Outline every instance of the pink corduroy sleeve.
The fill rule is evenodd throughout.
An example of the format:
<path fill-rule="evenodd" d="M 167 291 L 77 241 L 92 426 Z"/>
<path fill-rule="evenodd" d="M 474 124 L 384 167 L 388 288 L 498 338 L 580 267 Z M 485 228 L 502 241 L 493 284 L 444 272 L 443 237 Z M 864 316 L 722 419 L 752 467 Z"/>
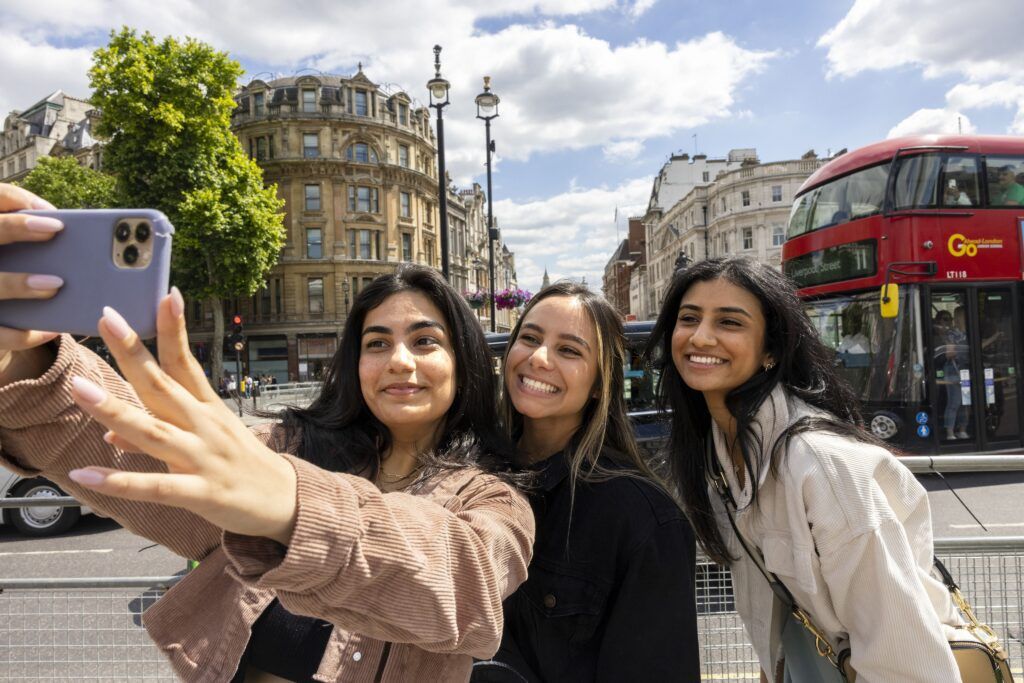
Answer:
<path fill-rule="evenodd" d="M 135 405 L 141 405 L 132 387 L 107 364 L 67 335 L 56 341 L 57 354 L 53 365 L 38 379 L 16 382 L 0 388 L 0 463 L 25 476 L 43 476 L 95 511 L 116 520 L 132 532 L 150 539 L 189 559 L 202 559 L 220 543 L 220 529 L 194 514 L 178 508 L 124 500 L 102 495 L 78 485 L 67 477 L 68 470 L 89 466 L 100 466 L 140 472 L 167 471 L 163 463 L 144 454 L 127 453 L 106 443 L 102 438 L 106 429 L 78 407 L 71 397 L 71 378 L 78 374 L 105 388 L 109 393 Z"/>
<path fill-rule="evenodd" d="M 534 538 L 534 519 L 527 499 L 513 487 L 488 474 L 455 472 L 446 475 L 466 478 L 461 488 L 441 503 L 405 493 L 382 493 L 370 482 L 355 476 L 328 472 L 292 457 L 298 477 L 298 516 L 292 539 L 287 548 L 269 540 L 225 533 L 223 545 L 236 578 L 246 584 L 275 590 L 282 604 L 291 612 L 322 618 L 342 628 L 385 641 L 407 643 L 432 652 L 466 654 L 482 659 L 492 656 L 500 644 L 503 622 L 502 601 L 525 580 Z"/>

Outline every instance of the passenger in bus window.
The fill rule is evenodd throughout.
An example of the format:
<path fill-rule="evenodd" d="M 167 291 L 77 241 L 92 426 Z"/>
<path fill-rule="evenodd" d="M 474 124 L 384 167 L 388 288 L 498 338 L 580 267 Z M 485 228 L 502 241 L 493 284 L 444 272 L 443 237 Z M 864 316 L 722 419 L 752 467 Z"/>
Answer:
<path fill-rule="evenodd" d="M 1007 206 L 1024 205 L 1024 186 L 1017 182 L 1015 165 L 1008 164 L 1001 167 L 990 190 L 993 206 Z"/>
<path fill-rule="evenodd" d="M 674 479 L 702 547 L 713 560 L 731 567 L 736 607 L 764 672 L 762 680 L 818 680 L 818 666 L 831 666 L 817 655 L 814 640 L 771 589 L 766 573 L 774 574 L 839 651 L 850 645 L 858 680 L 921 683 L 961 680 L 947 640 L 958 621 L 948 590 L 930 574 L 933 546 L 928 495 L 910 471 L 862 427 L 857 398 L 837 374 L 829 351 L 805 314 L 792 284 L 774 268 L 748 258 L 704 260 L 675 275 L 649 342 L 663 354 L 662 399 L 671 412 L 670 450 Z"/>
<path fill-rule="evenodd" d="M 695 682 L 700 680 L 694 585 L 695 547 L 692 529 L 679 508 L 638 453 L 623 398 L 624 337 L 619 315 L 607 301 L 584 286 L 562 282 L 549 286 L 531 301 L 510 337 L 503 364 L 505 384 L 503 411 L 512 436 L 517 440 L 520 463 L 538 476 L 531 500 L 537 523 L 537 535 L 527 581 L 505 602 L 505 633 L 496 660 L 475 665 L 473 681 L 670 681 Z"/>
<path fill-rule="evenodd" d="M 405 266 L 368 284 L 355 299 L 322 391 L 309 408 L 288 410 L 283 419 L 251 431 L 221 402 L 188 349 L 181 296 L 175 289 L 158 309 L 158 359 L 153 358 L 121 317 L 107 312 L 99 325 L 103 338 L 131 385 L 72 338 L 0 328 L 0 432 L 3 465 L 43 474 L 86 504 L 200 565 L 146 612 L 145 625 L 182 680 L 191 681 L 467 681 L 474 657 L 490 657 L 500 645 L 503 601 L 525 578 L 533 541 L 533 513 L 509 471 L 512 455 L 494 420 L 497 411 L 490 358 L 480 326 L 459 294 L 431 267 Z M 0 184 L 0 212 L 45 206 L 23 190 Z M 0 213 L 0 243 L 24 238 L 25 215 Z M 0 299 L 23 295 L 7 276 L 0 279 Z"/>
<path fill-rule="evenodd" d="M 944 204 L 948 206 L 971 206 L 973 202 L 966 192 L 958 188 L 956 179 L 949 179 L 945 192 L 944 200 Z"/>

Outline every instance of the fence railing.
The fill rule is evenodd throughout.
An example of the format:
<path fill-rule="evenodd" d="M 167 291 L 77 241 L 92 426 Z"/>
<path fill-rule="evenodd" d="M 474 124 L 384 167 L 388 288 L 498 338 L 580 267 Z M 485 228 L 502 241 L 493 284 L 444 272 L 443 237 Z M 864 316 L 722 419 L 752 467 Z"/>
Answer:
<path fill-rule="evenodd" d="M 0 579 L 0 681 L 107 680 L 174 681 L 171 669 L 142 628 L 143 612 L 182 576 L 112 578 Z M 1024 537 L 980 537 L 936 540 L 936 552 L 954 576 L 980 619 L 990 625 L 1008 648 L 1015 676 L 1020 676 L 1024 659 Z M 703 680 L 758 681 L 759 666 L 734 609 L 731 578 L 728 569 L 703 560 L 698 563 L 696 589 Z"/>

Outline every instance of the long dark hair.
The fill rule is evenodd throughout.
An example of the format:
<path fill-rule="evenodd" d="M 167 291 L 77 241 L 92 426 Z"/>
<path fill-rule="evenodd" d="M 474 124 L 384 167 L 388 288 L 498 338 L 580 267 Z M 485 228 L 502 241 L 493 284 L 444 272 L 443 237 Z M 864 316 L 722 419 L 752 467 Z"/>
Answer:
<path fill-rule="evenodd" d="M 364 288 L 355 298 L 344 327 L 339 347 L 326 374 L 321 391 L 308 408 L 286 410 L 283 416 L 286 438 L 299 440 L 296 449 L 297 455 L 327 470 L 375 476 L 380 466 L 381 456 L 389 451 L 392 441 L 391 433 L 372 413 L 365 402 L 358 383 L 362 330 L 368 312 L 386 303 L 390 297 L 403 292 L 421 293 L 440 310 L 455 354 L 455 375 L 456 395 L 446 415 L 441 438 L 434 452 L 418 454 L 418 459 L 425 465 L 423 479 L 438 470 L 474 466 L 506 477 L 513 460 L 510 443 L 498 427 L 495 376 L 482 329 L 463 299 L 435 269 L 403 263 L 394 274 L 381 275 Z"/>
<path fill-rule="evenodd" d="M 640 454 L 628 416 L 624 395 L 625 336 L 619 314 L 606 299 L 585 286 L 567 281 L 559 281 L 545 288 L 530 301 L 511 333 L 506 346 L 503 367 L 507 367 L 507 357 L 520 332 L 522 323 L 537 304 L 546 299 L 564 297 L 577 300 L 587 313 L 595 327 L 597 342 L 596 356 L 597 376 L 593 389 L 595 394 L 586 403 L 581 425 L 571 440 L 567 454 L 570 471 L 570 481 L 573 488 L 578 479 L 598 481 L 621 475 L 639 476 L 654 482 L 659 481 Z M 523 417 L 514 407 L 505 390 L 502 401 L 502 411 L 510 435 L 515 439 L 522 431 Z M 616 469 L 609 469 L 598 462 L 602 453 L 616 464 Z"/>
<path fill-rule="evenodd" d="M 864 442 L 880 443 L 863 429 L 857 396 L 835 370 L 833 351 L 826 347 L 805 312 L 792 283 L 776 269 L 745 256 L 701 261 L 676 273 L 666 295 L 648 345 L 648 355 L 655 357 L 662 370 L 658 387 L 660 408 L 672 410 L 669 454 L 673 479 L 704 551 L 715 561 L 728 565 L 731 559 L 711 509 L 706 474 L 711 438 L 711 416 L 702 393 L 686 385 L 673 363 L 671 344 L 682 298 L 694 283 L 723 279 L 749 292 L 758 299 L 765 319 L 765 349 L 776 365 L 754 375 L 726 396 L 726 405 L 736 422 L 736 433 L 748 481 L 757 482 L 766 466 L 776 473 L 789 438 L 811 429 L 826 429 Z M 827 413 L 828 417 L 799 420 L 785 430 L 781 438 L 774 444 L 760 443 L 760 430 L 751 429 L 758 409 L 780 383 L 792 395 Z M 757 488 L 754 484 L 752 504 L 757 501 Z"/>

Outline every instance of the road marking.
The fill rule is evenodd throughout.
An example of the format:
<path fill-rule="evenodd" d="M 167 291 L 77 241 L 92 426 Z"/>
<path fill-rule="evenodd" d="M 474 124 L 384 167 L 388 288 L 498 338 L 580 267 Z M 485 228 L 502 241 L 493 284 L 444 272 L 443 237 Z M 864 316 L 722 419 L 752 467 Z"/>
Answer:
<path fill-rule="evenodd" d="M 63 550 L 41 551 L 2 552 L 0 552 L 0 556 L 17 556 L 40 555 L 75 554 L 89 553 L 100 554 L 111 553 L 114 549 L 88 549 L 86 550 Z"/>
<path fill-rule="evenodd" d="M 991 528 L 1013 528 L 1024 527 L 1024 522 L 1020 523 L 986 523 L 984 527 Z M 949 524 L 948 527 L 954 529 L 965 529 L 978 528 L 979 524 Z"/>

